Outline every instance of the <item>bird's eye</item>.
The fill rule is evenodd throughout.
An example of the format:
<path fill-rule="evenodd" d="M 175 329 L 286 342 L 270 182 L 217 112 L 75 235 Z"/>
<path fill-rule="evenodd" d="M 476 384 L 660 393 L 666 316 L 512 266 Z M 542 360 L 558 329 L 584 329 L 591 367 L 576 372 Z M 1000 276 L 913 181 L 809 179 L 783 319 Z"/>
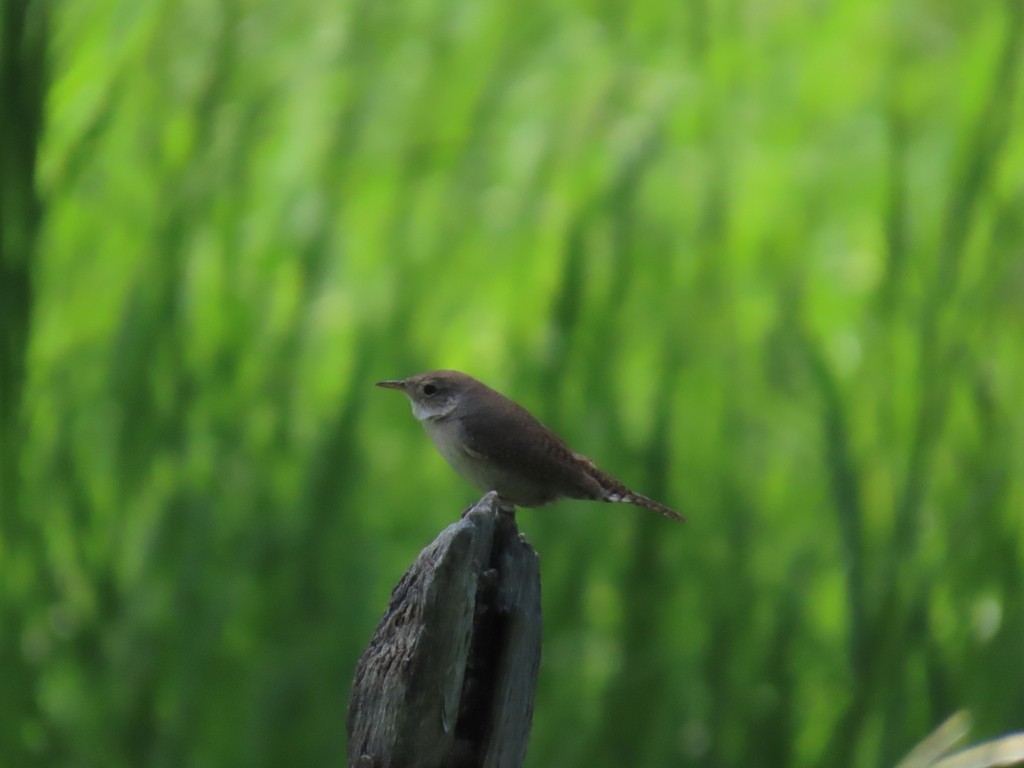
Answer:
<path fill-rule="evenodd" d="M 423 394 L 428 397 L 435 395 L 437 392 L 437 386 L 431 383 L 423 384 L 422 390 Z"/>

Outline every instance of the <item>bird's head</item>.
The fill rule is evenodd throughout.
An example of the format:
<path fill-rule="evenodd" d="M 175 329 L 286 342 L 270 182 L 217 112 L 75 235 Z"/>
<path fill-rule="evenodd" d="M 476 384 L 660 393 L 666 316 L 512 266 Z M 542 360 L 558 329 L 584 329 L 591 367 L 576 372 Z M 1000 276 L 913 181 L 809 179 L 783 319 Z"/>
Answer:
<path fill-rule="evenodd" d="M 376 386 L 403 391 L 410 400 L 413 413 L 419 421 L 442 419 L 450 416 L 459 405 L 464 396 L 477 381 L 459 371 L 440 370 L 419 374 L 403 379 L 377 382 Z"/>

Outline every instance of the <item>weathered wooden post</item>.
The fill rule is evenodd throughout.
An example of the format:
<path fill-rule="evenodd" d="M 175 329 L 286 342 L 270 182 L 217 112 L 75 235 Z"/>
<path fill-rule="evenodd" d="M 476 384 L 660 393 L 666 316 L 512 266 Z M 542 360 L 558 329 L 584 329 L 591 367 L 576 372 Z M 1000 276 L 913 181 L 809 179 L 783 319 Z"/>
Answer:
<path fill-rule="evenodd" d="M 424 549 L 393 590 L 389 605 L 356 669 L 347 718 L 349 767 L 354 768 L 521 768 L 525 758 L 541 650 L 541 603 L 538 555 L 519 532 L 512 511 L 499 507 L 495 493 L 486 495 Z"/>

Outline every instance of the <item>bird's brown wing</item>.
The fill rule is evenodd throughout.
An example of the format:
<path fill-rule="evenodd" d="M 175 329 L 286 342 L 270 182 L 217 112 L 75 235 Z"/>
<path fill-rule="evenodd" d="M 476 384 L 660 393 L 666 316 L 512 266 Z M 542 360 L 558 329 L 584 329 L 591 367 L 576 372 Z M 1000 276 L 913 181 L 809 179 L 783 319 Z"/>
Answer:
<path fill-rule="evenodd" d="M 629 503 L 650 509 L 676 521 L 685 520 L 678 512 L 654 500 L 633 491 L 616 479 L 599 469 L 591 459 L 575 452 L 557 435 L 512 401 L 504 399 L 495 406 L 493 399 L 487 410 L 472 410 L 461 415 L 462 441 L 466 451 L 479 460 L 492 462 L 506 473 L 514 466 L 518 481 L 506 478 L 521 497 L 508 499 L 522 506 L 536 506 L 554 501 L 560 497 Z"/>
<path fill-rule="evenodd" d="M 602 499 L 602 483 L 593 475 L 599 472 L 590 460 L 577 454 L 558 436 L 520 406 L 508 399 L 497 407 L 463 413 L 460 422 L 464 444 L 467 450 L 476 456 L 504 467 L 514 467 L 515 471 L 543 486 L 558 490 L 545 501 L 552 501 L 559 497 Z"/>

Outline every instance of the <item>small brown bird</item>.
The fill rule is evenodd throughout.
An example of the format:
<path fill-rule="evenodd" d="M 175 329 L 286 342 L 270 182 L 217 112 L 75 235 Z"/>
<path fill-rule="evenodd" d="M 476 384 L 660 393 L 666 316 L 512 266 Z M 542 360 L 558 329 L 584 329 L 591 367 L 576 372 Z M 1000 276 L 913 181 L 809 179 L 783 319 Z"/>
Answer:
<path fill-rule="evenodd" d="M 457 473 L 482 491 L 496 491 L 502 500 L 521 507 L 536 507 L 564 498 L 627 503 L 653 510 L 674 520 L 683 521 L 683 516 L 656 501 L 632 491 L 616 479 L 598 469 L 592 460 L 573 451 L 563 440 L 520 405 L 464 373 L 447 369 L 415 375 L 405 379 L 378 382 L 377 386 L 401 390 L 410 398 L 413 412 L 440 452 Z"/>

